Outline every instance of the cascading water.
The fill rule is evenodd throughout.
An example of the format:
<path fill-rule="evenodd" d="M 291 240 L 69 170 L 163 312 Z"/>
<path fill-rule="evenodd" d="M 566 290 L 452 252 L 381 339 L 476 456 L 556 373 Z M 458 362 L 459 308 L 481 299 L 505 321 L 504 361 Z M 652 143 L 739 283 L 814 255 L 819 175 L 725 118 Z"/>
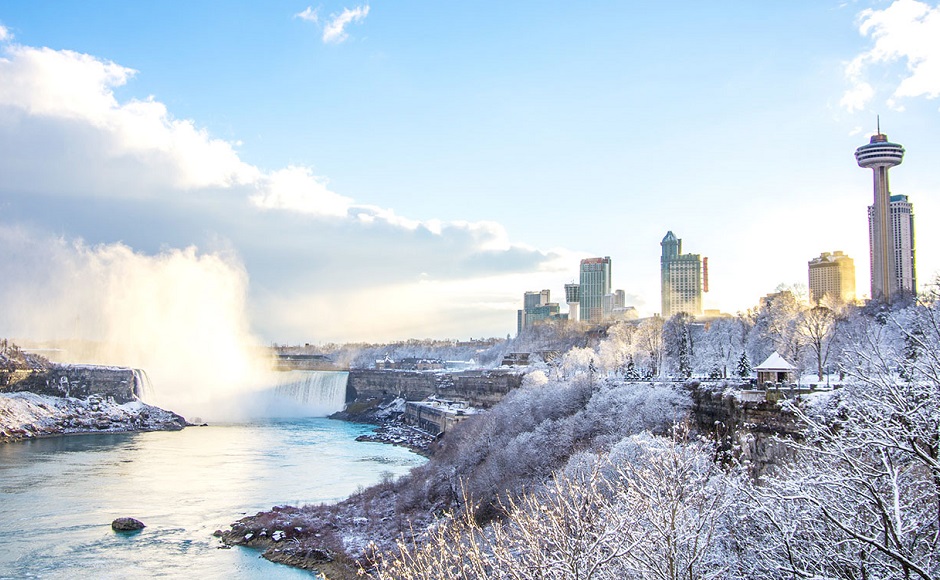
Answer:
<path fill-rule="evenodd" d="M 141 369 L 133 369 L 133 375 L 135 382 L 133 391 L 135 396 L 141 401 L 146 402 L 153 399 L 153 386 L 149 376 L 145 370 Z"/>
<path fill-rule="evenodd" d="M 345 403 L 348 372 L 344 371 L 286 371 L 278 374 L 283 375 L 271 392 L 271 396 L 268 402 L 268 415 L 284 417 L 304 417 L 325 416 L 343 409 Z"/>

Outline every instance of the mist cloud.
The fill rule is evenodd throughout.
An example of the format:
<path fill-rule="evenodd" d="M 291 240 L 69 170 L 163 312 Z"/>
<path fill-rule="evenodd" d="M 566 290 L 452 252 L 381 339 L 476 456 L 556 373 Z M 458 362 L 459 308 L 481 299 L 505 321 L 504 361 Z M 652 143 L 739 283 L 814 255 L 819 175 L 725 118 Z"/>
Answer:
<path fill-rule="evenodd" d="M 191 416 L 231 416 L 237 407 L 231 396 L 274 385 L 270 362 L 251 332 L 246 309 L 247 274 L 234 255 L 200 253 L 196 248 L 172 249 L 153 256 L 137 253 L 122 243 L 89 246 L 85 242 L 47 236 L 22 227 L 0 227 L 0 299 L 5 309 L 0 325 L 0 336 L 42 338 L 67 346 L 74 362 L 128 366 L 148 370 L 156 386 L 151 401 Z"/>

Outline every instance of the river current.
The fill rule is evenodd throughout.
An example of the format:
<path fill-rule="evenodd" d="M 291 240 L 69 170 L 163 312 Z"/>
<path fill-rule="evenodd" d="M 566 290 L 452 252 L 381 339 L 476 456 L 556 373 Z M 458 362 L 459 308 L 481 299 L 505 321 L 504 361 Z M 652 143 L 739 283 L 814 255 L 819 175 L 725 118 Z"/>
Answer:
<path fill-rule="evenodd" d="M 369 431 L 371 427 L 318 418 L 188 428 L 179 432 L 68 436 L 0 445 L 0 579 L 133 577 L 146 578 L 310 578 L 311 574 L 262 560 L 257 551 L 243 548 L 220 549 L 220 542 L 211 535 L 244 515 L 278 506 L 339 501 L 362 487 L 378 482 L 385 473 L 401 475 L 425 460 L 404 449 L 383 444 L 356 442 L 355 436 Z M 135 517 L 148 526 L 138 533 L 119 534 L 110 529 L 112 519 L 124 516 Z"/>

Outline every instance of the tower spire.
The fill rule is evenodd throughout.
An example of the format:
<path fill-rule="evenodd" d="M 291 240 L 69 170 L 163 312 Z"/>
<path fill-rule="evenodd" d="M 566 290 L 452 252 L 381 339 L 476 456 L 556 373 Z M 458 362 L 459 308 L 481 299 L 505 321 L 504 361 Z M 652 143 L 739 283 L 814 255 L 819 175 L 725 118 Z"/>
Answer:
<path fill-rule="evenodd" d="M 880 126 L 880 114 L 876 116 L 877 122 L 877 134 L 881 135 Z"/>

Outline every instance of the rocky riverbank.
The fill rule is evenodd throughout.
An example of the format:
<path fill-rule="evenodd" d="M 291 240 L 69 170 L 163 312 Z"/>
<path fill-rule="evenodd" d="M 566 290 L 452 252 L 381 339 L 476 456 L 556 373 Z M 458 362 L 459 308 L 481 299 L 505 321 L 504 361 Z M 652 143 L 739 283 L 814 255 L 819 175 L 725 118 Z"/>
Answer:
<path fill-rule="evenodd" d="M 371 433 L 358 436 L 356 441 L 385 443 L 407 448 L 420 455 L 430 458 L 432 451 L 432 446 L 436 439 L 433 435 L 403 423 L 398 420 L 386 420 Z"/>
<path fill-rule="evenodd" d="M 29 392 L 0 393 L 0 443 L 43 437 L 87 433 L 180 430 L 189 424 L 182 416 L 138 401 L 118 404 L 109 399 L 93 396 L 83 399 L 42 395 Z"/>
<path fill-rule="evenodd" d="M 436 440 L 435 436 L 402 422 L 406 403 L 405 399 L 398 397 L 387 397 L 383 399 L 371 399 L 364 401 L 357 401 L 348 405 L 344 410 L 333 414 L 329 418 L 352 422 L 376 425 L 374 432 L 357 437 L 357 441 L 385 443 L 405 447 L 416 453 L 429 458 L 433 451 L 433 444 Z"/>

